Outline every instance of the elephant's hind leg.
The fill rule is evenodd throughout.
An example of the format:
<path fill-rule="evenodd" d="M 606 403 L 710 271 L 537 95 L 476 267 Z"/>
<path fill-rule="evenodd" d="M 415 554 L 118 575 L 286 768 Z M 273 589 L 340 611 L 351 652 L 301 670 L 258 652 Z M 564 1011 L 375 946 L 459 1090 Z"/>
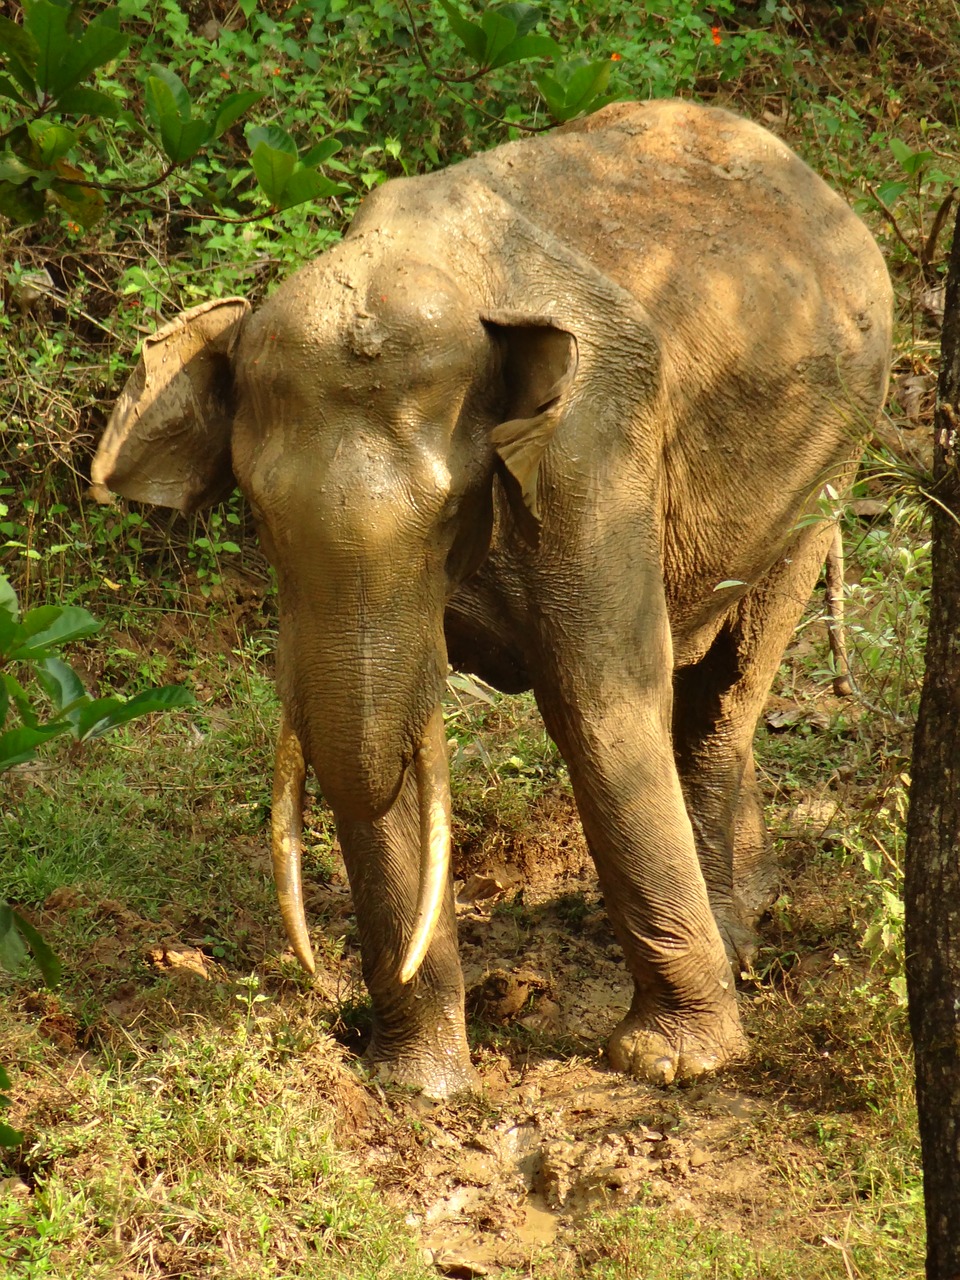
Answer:
<path fill-rule="evenodd" d="M 753 756 L 755 727 L 785 649 L 815 585 L 832 533 L 832 525 L 808 528 L 765 577 L 741 599 L 699 663 L 676 670 L 674 684 L 673 740 L 677 765 L 710 900 L 732 963 L 748 966 L 755 946 L 753 925 L 775 889 L 777 870 L 765 827 Z"/>

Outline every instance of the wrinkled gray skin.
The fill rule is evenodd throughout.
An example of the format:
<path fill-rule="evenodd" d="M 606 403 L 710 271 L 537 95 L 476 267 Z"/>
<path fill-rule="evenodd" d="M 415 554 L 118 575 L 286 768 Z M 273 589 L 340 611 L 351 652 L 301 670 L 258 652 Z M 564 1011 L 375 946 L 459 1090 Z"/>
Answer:
<path fill-rule="evenodd" d="M 633 1006 L 608 1043 L 612 1064 L 655 1082 L 697 1076 L 744 1051 L 727 948 L 743 954 L 750 915 L 768 890 L 770 869 L 750 747 L 758 713 L 832 536 L 829 524 L 806 520 L 825 481 L 843 486 L 885 396 L 892 293 L 872 237 L 838 197 L 769 132 L 725 112 L 663 101 L 616 105 L 551 135 L 511 144 L 432 176 L 391 181 L 368 197 L 344 241 L 290 279 L 252 316 L 239 301 L 188 314 L 179 327 L 193 343 L 181 373 L 158 337 L 159 374 L 135 374 L 115 414 L 93 476 L 101 487 L 191 510 L 238 481 L 250 503 L 280 586 L 279 690 L 286 715 L 334 813 L 352 888 L 375 1024 L 369 1056 L 384 1076 L 445 1096 L 472 1083 L 450 887 L 423 964 L 409 983 L 397 977 L 419 890 L 418 800 L 412 760 L 443 689 L 448 660 L 509 692 L 531 688 L 567 764 L 608 910 L 636 986 Z"/>

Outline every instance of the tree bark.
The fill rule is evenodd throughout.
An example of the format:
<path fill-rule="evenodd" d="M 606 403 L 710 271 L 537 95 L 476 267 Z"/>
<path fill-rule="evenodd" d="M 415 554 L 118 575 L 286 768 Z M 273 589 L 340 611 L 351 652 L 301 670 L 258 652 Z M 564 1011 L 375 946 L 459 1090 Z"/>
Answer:
<path fill-rule="evenodd" d="M 924 682 L 915 734 L 905 860 L 905 915 L 909 1010 L 916 1062 L 916 1088 L 922 1153 L 927 1233 L 926 1280 L 960 1280 L 960 216 L 958 212 L 947 282 L 936 415 L 932 523 L 932 584 Z"/>

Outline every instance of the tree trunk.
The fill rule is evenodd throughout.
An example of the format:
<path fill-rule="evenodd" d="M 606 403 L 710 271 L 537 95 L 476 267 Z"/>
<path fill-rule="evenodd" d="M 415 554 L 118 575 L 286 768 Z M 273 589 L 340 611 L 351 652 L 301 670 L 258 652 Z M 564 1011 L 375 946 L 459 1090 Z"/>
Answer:
<path fill-rule="evenodd" d="M 907 981 L 911 1026 L 916 1058 L 916 1085 L 925 1193 L 927 1234 L 926 1280 L 960 1280 L 960 216 L 958 212 L 947 284 L 936 417 L 932 525 L 932 586 L 925 676 L 915 736 L 905 862 Z"/>

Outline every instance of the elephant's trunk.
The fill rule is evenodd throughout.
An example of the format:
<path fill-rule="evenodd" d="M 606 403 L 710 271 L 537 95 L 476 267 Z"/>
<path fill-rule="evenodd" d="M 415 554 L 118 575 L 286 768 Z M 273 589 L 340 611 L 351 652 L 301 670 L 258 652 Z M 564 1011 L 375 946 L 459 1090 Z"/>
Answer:
<path fill-rule="evenodd" d="M 443 904 L 451 863 L 451 804 L 443 716 L 438 702 L 430 716 L 414 758 L 419 803 L 420 847 L 419 883 L 413 928 L 400 966 L 399 980 L 408 984 L 416 974 L 430 946 Z M 297 735 L 284 714 L 276 750 L 272 816 L 272 844 L 273 868 L 283 922 L 289 941 L 301 965 L 312 974 L 316 970 L 306 924 L 303 901 L 301 869 L 301 840 L 305 769 L 303 751 Z"/>

